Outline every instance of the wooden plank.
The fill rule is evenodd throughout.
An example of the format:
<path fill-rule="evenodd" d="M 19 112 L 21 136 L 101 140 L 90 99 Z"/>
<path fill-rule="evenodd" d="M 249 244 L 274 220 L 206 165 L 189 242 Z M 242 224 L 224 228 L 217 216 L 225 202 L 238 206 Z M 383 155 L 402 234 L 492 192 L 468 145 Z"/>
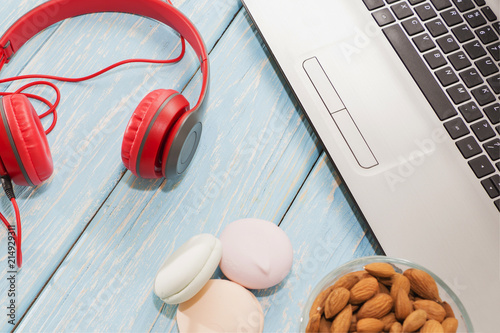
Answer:
<path fill-rule="evenodd" d="M 136 179 L 127 172 L 60 267 L 19 326 L 19 331 L 160 331 L 175 330 L 175 307 L 166 306 L 153 294 L 153 280 L 165 257 L 189 238 L 203 232 L 218 235 L 225 225 L 240 218 L 256 217 L 279 222 L 289 207 L 319 155 L 314 136 L 276 73 L 244 13 L 240 12 L 211 54 L 212 76 L 212 89 L 204 122 L 205 130 L 202 144 L 187 174 L 180 181 L 154 182 Z M 192 97 L 198 82 L 194 80 L 185 91 Z"/>
<path fill-rule="evenodd" d="M 36 36 L 17 52 L 15 56 L 11 61 L 11 65 L 5 65 L 0 74 L 0 78 L 5 78 L 14 76 L 19 74 L 24 67 L 45 42 L 52 35 L 59 25 L 60 24 L 56 24 Z M 45 2 L 47 0 L 5 0 L 0 3 L 0 8 L 2 11 L 2 21 L 0 21 L 0 36 L 19 18 L 25 13 L 37 6 Z M 0 87 L 1 91 L 6 91 L 10 84 L 2 84 Z"/>
<path fill-rule="evenodd" d="M 18 320 L 32 303 L 87 225 L 125 173 L 120 156 L 120 150 L 123 131 L 134 108 L 145 95 L 153 89 L 170 87 L 180 90 L 190 81 L 198 66 L 196 58 L 191 51 L 180 64 L 169 66 L 130 65 L 94 80 L 78 84 L 58 84 L 64 97 L 59 110 L 60 122 L 49 138 L 55 165 L 55 173 L 51 179 L 35 189 L 15 187 L 23 218 L 23 244 L 24 266 L 17 276 L 16 316 Z M 23 68 L 22 73 L 46 73 L 68 76 L 81 76 L 97 70 L 117 61 L 132 57 L 167 58 L 179 53 L 179 38 L 170 29 L 151 20 L 130 15 L 108 14 L 95 14 L 84 17 L 79 17 L 63 22 L 48 40 L 39 43 L 43 45 L 26 65 L 19 56 L 8 67 Z M 220 1 L 215 7 L 212 1 L 199 1 L 192 0 L 179 3 L 180 9 L 186 13 L 202 32 L 209 50 L 214 46 L 241 6 L 237 1 Z M 8 304 L 8 282 L 3 278 L 0 287 L 0 304 Z M 7 249 L 6 232 L 0 235 L 0 249 Z M 2 211 L 12 218 L 12 209 L 2 200 Z M 13 1 L 6 3 L 1 1 L 0 12 L 8 11 Z M 4 319 L 0 323 L 0 330 L 4 331 L 12 327 Z M 145 187 L 156 188 L 162 183 L 145 181 Z M 6 263 L 6 251 L 0 251 L 0 260 Z M 51 91 L 42 89 L 44 96 L 51 96 Z M 25 2 L 32 7 L 38 2 Z M 194 101 L 197 96 L 192 95 L 189 101 Z"/>
<path fill-rule="evenodd" d="M 274 288 L 256 293 L 264 309 L 266 316 L 265 331 L 272 332 L 299 332 L 301 315 L 309 294 L 318 282 L 328 273 L 340 265 L 355 258 L 378 254 L 383 254 L 366 222 L 358 212 L 331 164 L 323 152 L 318 163 L 312 171 L 293 204 L 280 225 L 290 238 L 294 248 L 294 263 L 292 271 L 282 283 Z"/>

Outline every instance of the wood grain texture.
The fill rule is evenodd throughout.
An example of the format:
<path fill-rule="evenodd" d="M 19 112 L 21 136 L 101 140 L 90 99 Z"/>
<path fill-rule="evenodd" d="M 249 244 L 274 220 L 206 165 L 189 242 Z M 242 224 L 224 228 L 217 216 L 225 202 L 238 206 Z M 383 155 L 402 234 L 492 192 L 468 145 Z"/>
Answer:
<path fill-rule="evenodd" d="M 294 99 L 273 65 L 239 0 L 187 0 L 174 2 L 199 28 L 211 52 L 211 91 L 207 102 L 202 142 L 189 170 L 180 180 L 140 180 L 125 170 L 119 159 L 122 133 L 133 109 L 147 92 L 157 88 L 172 87 L 182 91 L 192 103 L 198 95 L 200 79 L 194 54 L 190 52 L 180 64 L 169 66 L 131 65 L 95 80 L 79 84 L 60 84 L 64 100 L 60 108 L 60 123 L 49 139 L 57 170 L 50 181 L 35 189 L 16 187 L 24 219 L 25 266 L 18 275 L 18 318 L 27 311 L 16 331 L 51 332 L 116 332 L 177 331 L 174 306 L 167 306 L 154 295 L 152 285 L 156 272 L 165 258 L 190 237 L 203 232 L 218 235 L 227 224 L 240 218 L 255 217 L 279 223 L 291 238 L 295 256 L 292 272 L 278 287 L 256 292 L 266 314 L 265 332 L 297 332 L 302 307 L 314 285 L 329 271 L 350 259 L 379 252 L 378 247 L 325 157 Z M 128 15 L 97 14 L 66 21 L 37 37 L 39 47 L 21 54 L 6 68 L 13 73 L 39 72 L 72 76 L 84 75 L 127 57 L 167 58 L 179 53 L 178 38 L 169 29 L 148 20 Z M 6 304 L 6 281 L 0 282 L 0 304 Z M 13 0 L 0 3 L 0 12 L 13 5 Z M 1 210 L 11 212 L 2 195 Z M 0 249 L 7 247 L 4 233 L 0 238 Z M 0 331 L 13 328 L 0 320 Z M 27 10 L 34 1 L 25 1 L 21 11 Z M 0 261 L 5 261 L 5 254 L 0 251 Z M 223 278 L 219 270 L 213 277 Z"/>
<path fill-rule="evenodd" d="M 357 211 L 344 186 L 336 175 L 331 164 L 323 153 L 296 198 L 280 226 L 287 233 L 291 240 L 294 248 L 294 263 L 291 273 L 281 284 L 274 288 L 256 293 L 264 308 L 266 316 L 265 332 L 298 332 L 302 311 L 311 291 L 322 278 L 338 266 L 356 258 L 382 253 L 367 224 Z"/>
<path fill-rule="evenodd" d="M 245 16 L 240 12 L 212 53 L 212 90 L 204 123 L 205 129 L 202 145 L 186 175 L 180 182 L 155 182 L 138 180 L 127 172 L 70 254 L 20 325 L 20 330 L 70 331 L 74 330 L 133 331 L 161 330 L 175 327 L 173 307 L 165 306 L 152 294 L 152 284 L 157 270 L 167 255 L 192 236 L 202 232 L 219 234 L 224 225 L 237 219 L 253 216 L 279 222 L 289 206 L 317 158 L 319 153 L 307 127 L 276 74 Z M 55 297 L 58 293 L 65 294 L 71 290 L 68 297 Z M 188 87 L 187 94 L 197 89 Z M 106 319 L 98 317 L 105 314 Z"/>
<path fill-rule="evenodd" d="M 24 67 L 38 51 L 47 39 L 49 39 L 52 34 L 60 24 L 55 24 L 26 43 L 24 47 L 19 50 L 11 61 L 19 64 L 16 66 L 5 65 L 0 74 L 1 78 L 11 77 L 19 74 Z M 21 16 L 33 8 L 45 2 L 45 0 L 22 0 L 18 1 L 10 0 L 0 2 L 0 12 L 2 15 L 2 21 L 0 21 L 0 36 Z M 0 85 L 1 90 L 5 92 L 11 83 Z"/>
<path fill-rule="evenodd" d="M 120 153 L 123 131 L 134 108 L 149 91 L 159 88 L 172 88 L 180 90 L 191 80 L 198 67 L 197 61 L 191 51 L 180 64 L 169 66 L 132 65 L 115 71 L 97 79 L 79 84 L 59 84 L 64 99 L 59 109 L 60 122 L 54 133 L 49 136 L 56 171 L 49 181 L 35 189 L 15 187 L 23 218 L 23 237 L 24 267 L 18 275 L 17 316 L 20 318 L 44 286 L 87 225 L 124 174 Z M 179 38 L 167 27 L 146 19 L 130 15 L 108 14 L 96 14 L 64 21 L 25 64 L 16 56 L 8 66 L 15 73 L 46 73 L 69 76 L 84 75 L 104 67 L 116 61 L 132 57 L 168 58 L 179 53 Z M 210 2 L 186 1 L 179 5 L 203 32 L 206 44 L 211 50 L 241 5 L 235 1 L 222 3 L 214 7 Z M 0 304 L 7 304 L 7 282 L 3 280 L 0 284 Z M 15 0 L 0 3 L 2 12 L 15 5 Z M 0 240 L 0 248 L 7 249 L 6 234 L 2 233 Z M 1 210 L 12 217 L 11 208 L 4 204 Z M 5 321 L 0 321 L 0 330 L 10 329 Z M 6 251 L 1 251 L 0 260 L 6 263 Z M 43 90 L 44 95 L 50 96 L 50 90 Z M 148 182 L 149 186 L 154 186 L 155 182 Z M 21 84 L 17 83 L 11 89 Z"/>

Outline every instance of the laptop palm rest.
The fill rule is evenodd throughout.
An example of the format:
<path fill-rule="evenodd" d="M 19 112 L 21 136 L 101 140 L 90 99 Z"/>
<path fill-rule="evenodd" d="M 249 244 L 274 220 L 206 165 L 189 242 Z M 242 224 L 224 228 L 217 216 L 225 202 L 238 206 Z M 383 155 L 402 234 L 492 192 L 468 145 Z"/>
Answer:
<path fill-rule="evenodd" d="M 363 168 L 370 168 L 379 164 L 359 129 L 328 78 L 317 58 L 313 57 L 303 62 L 303 67 L 327 110 L 330 114 L 336 125 L 357 162 Z"/>

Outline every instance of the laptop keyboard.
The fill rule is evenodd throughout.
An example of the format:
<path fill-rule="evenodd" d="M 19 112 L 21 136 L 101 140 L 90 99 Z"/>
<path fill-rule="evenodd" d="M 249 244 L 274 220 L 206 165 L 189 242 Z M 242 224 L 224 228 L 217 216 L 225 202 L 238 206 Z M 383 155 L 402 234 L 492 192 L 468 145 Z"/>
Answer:
<path fill-rule="evenodd" d="M 465 159 L 493 202 L 500 212 L 500 69 L 500 23 L 497 16 L 483 0 L 406 0 L 362 0 L 409 71 Z"/>

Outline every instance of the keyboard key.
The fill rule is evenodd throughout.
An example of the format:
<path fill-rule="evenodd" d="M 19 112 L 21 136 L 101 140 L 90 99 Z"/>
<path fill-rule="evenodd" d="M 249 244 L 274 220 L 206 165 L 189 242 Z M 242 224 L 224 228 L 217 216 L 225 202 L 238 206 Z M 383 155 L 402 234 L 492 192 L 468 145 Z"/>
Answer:
<path fill-rule="evenodd" d="M 496 126 L 495 128 L 498 134 L 499 133 L 500 135 L 500 125 Z"/>
<path fill-rule="evenodd" d="M 363 1 L 368 9 L 371 10 L 381 7 L 385 5 L 383 1 L 384 0 L 363 0 Z"/>
<path fill-rule="evenodd" d="M 464 53 L 465 52 L 460 51 L 455 53 L 448 56 L 448 59 L 456 70 L 460 70 L 468 67 L 472 65 L 470 62 Z"/>
<path fill-rule="evenodd" d="M 410 4 L 414 5 L 422 2 L 426 0 L 409 0 Z"/>
<path fill-rule="evenodd" d="M 471 99 L 470 95 L 462 84 L 459 84 L 447 89 L 447 91 L 451 98 L 455 104 L 459 104 L 468 100 Z"/>
<path fill-rule="evenodd" d="M 487 79 L 487 81 L 489 85 L 492 89 L 494 93 L 499 94 L 500 94 L 500 74 L 497 74 Z"/>
<path fill-rule="evenodd" d="M 500 199 L 496 200 L 495 199 L 494 203 L 498 210 L 500 211 Z"/>
<path fill-rule="evenodd" d="M 500 159 L 500 138 L 496 138 L 492 140 L 483 144 L 483 147 L 493 161 Z"/>
<path fill-rule="evenodd" d="M 395 15 L 398 19 L 402 19 L 413 15 L 413 12 L 409 5 L 405 2 L 401 2 L 391 6 L 391 8 Z"/>
<path fill-rule="evenodd" d="M 447 36 L 440 37 L 437 41 L 438 44 L 445 54 L 449 53 L 458 49 L 459 49 L 459 45 L 451 35 L 447 35 Z"/>
<path fill-rule="evenodd" d="M 455 8 L 452 8 L 447 10 L 440 13 L 441 16 L 448 26 L 453 26 L 462 22 L 463 22 L 462 16 L 460 14 Z"/>
<path fill-rule="evenodd" d="M 470 40 L 474 38 L 474 35 L 470 29 L 467 24 L 464 24 L 459 26 L 452 29 L 453 34 L 454 34 L 458 41 L 462 43 L 466 41 Z"/>
<path fill-rule="evenodd" d="M 431 5 L 426 3 L 427 4 L 418 5 L 420 6 L 415 7 L 415 10 L 420 19 L 424 21 L 437 16 L 436 12 L 434 10 Z"/>
<path fill-rule="evenodd" d="M 424 57 L 427 62 L 431 68 L 431 69 L 435 69 L 439 67 L 443 66 L 447 64 L 446 60 L 439 50 L 435 50 L 425 54 Z"/>
<path fill-rule="evenodd" d="M 380 26 L 384 26 L 391 23 L 395 22 L 395 19 L 387 7 L 372 13 L 372 15 L 375 19 L 378 25 Z"/>
<path fill-rule="evenodd" d="M 495 21 L 492 25 L 493 29 L 500 35 L 500 23 L 498 20 L 496 23 Z"/>
<path fill-rule="evenodd" d="M 448 30 L 444 24 L 441 20 L 442 19 L 435 19 L 425 24 L 425 25 L 433 37 L 437 37 L 442 35 L 448 32 Z"/>
<path fill-rule="evenodd" d="M 438 79 L 441 83 L 445 87 L 456 82 L 459 80 L 457 76 L 450 66 L 449 68 L 449 66 L 435 72 Z"/>
<path fill-rule="evenodd" d="M 492 181 L 494 185 L 497 189 L 498 190 L 500 191 L 500 175 L 496 174 L 489 178 L 492 180 Z"/>
<path fill-rule="evenodd" d="M 457 112 L 437 81 L 429 70 L 424 62 L 407 37 L 402 28 L 398 25 L 392 25 L 382 29 L 386 37 L 389 41 L 400 58 L 403 62 L 431 106 L 440 120 L 445 120 L 457 114 Z"/>
<path fill-rule="evenodd" d="M 456 142 L 456 144 L 463 156 L 463 157 L 467 159 L 481 153 L 482 151 L 481 147 L 478 144 L 475 138 L 471 136 L 470 136 Z"/>
<path fill-rule="evenodd" d="M 464 82 L 467 87 L 470 88 L 478 85 L 484 82 L 482 78 L 479 74 L 475 68 L 470 68 L 460 73 L 460 76 Z"/>
<path fill-rule="evenodd" d="M 484 111 L 486 115 L 492 124 L 496 125 L 496 124 L 500 123 L 500 105 L 499 103 L 495 103 L 495 104 L 488 106 L 484 108 Z"/>
<path fill-rule="evenodd" d="M 487 23 L 486 19 L 483 16 L 479 10 L 475 10 L 464 14 L 464 17 L 471 27 L 474 28 L 481 26 Z"/>
<path fill-rule="evenodd" d="M 495 165 L 500 172 L 500 162 L 496 162 Z"/>
<path fill-rule="evenodd" d="M 472 169 L 476 176 L 476 177 L 481 178 L 487 175 L 494 173 L 494 169 L 492 164 L 491 163 L 485 155 L 480 155 L 480 156 L 473 159 L 468 162 L 468 163 Z"/>
<path fill-rule="evenodd" d="M 494 101 L 495 101 L 495 97 L 488 86 L 482 86 L 471 91 L 476 100 L 479 104 L 481 106 L 488 104 Z"/>
<path fill-rule="evenodd" d="M 496 61 L 500 61 L 500 42 L 497 42 L 488 46 L 487 47 L 487 48 L 489 52 Z"/>
<path fill-rule="evenodd" d="M 493 130 L 487 121 L 483 119 L 483 120 L 477 122 L 471 125 L 470 126 L 472 130 L 475 134 L 479 141 L 484 141 L 495 136 L 495 134 Z"/>
<path fill-rule="evenodd" d="M 437 10 L 441 10 L 447 8 L 451 6 L 451 4 L 450 0 L 431 0 L 432 3 Z"/>
<path fill-rule="evenodd" d="M 476 103 L 472 101 L 460 106 L 459 109 L 460 112 L 466 121 L 469 123 L 483 117 L 483 115 Z"/>
<path fill-rule="evenodd" d="M 491 199 L 498 197 L 500 195 L 499 191 L 495 186 L 491 178 L 487 178 L 483 180 L 482 179 L 481 183 L 488 194 Z"/>
<path fill-rule="evenodd" d="M 424 34 L 415 37 L 412 39 L 415 44 L 420 52 L 424 52 L 433 48 L 436 47 L 436 46 L 431 38 L 428 34 Z"/>
<path fill-rule="evenodd" d="M 487 44 L 491 42 L 495 41 L 499 39 L 497 35 L 495 33 L 489 26 L 485 26 L 476 30 L 475 31 L 477 35 L 481 40 L 484 43 L 482 44 Z"/>
<path fill-rule="evenodd" d="M 464 12 L 471 9 L 475 7 L 471 0 L 452 0 L 457 7 L 461 12 Z"/>
<path fill-rule="evenodd" d="M 480 57 L 486 55 L 486 51 L 485 50 L 480 42 L 476 40 L 469 43 L 463 45 L 464 48 L 467 53 L 471 58 L 471 59 L 475 59 Z"/>
<path fill-rule="evenodd" d="M 475 0 L 473 1 L 477 4 L 475 5 L 481 6 L 485 5 L 485 0 Z"/>
<path fill-rule="evenodd" d="M 412 36 L 425 30 L 424 29 L 424 28 L 418 19 L 414 18 L 409 19 L 402 22 L 402 25 L 408 34 L 408 35 Z"/>
<path fill-rule="evenodd" d="M 499 71 L 499 70 L 496 64 L 495 64 L 491 58 L 487 57 L 488 58 L 483 58 L 475 62 L 475 64 L 480 71 L 484 76 L 488 76 L 494 73 L 500 72 Z"/>
<path fill-rule="evenodd" d="M 492 22 L 496 20 L 497 20 L 497 16 L 489 6 L 486 6 L 481 9 L 483 13 L 488 20 L 488 21 Z"/>
<path fill-rule="evenodd" d="M 386 3 L 391 4 L 396 2 L 400 0 L 386 0 Z"/>
<path fill-rule="evenodd" d="M 444 123 L 445 127 L 452 139 L 456 139 L 461 137 L 470 133 L 469 128 L 468 130 L 467 126 L 460 117 L 457 117 Z"/>

